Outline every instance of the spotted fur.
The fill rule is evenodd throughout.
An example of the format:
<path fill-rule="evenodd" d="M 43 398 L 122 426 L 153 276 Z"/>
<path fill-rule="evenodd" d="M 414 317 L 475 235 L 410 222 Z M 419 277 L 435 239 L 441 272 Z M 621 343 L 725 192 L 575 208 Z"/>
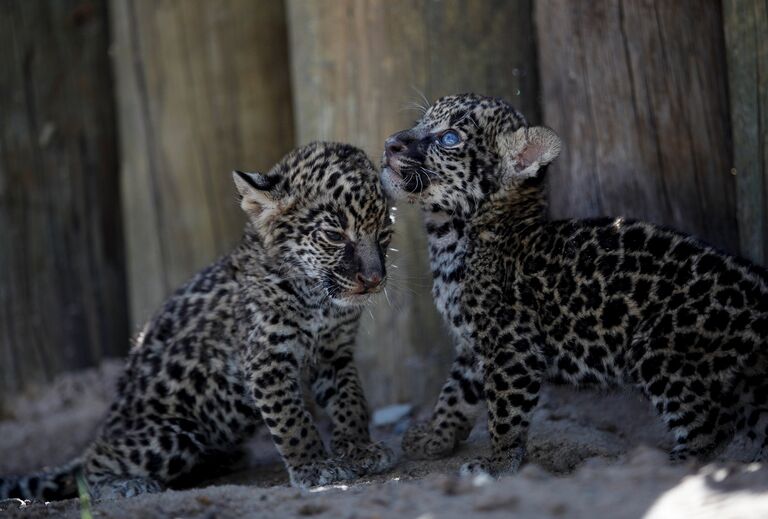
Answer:
<path fill-rule="evenodd" d="M 237 249 L 201 272 L 169 298 L 136 341 L 119 384 L 118 395 L 97 438 L 79 460 L 59 470 L 0 480 L 0 497 L 59 499 L 74 494 L 74 473 L 81 470 L 93 497 L 104 498 L 158 491 L 203 461 L 239 446 L 264 421 L 296 487 L 326 484 L 384 470 L 392 464 L 392 453 L 383 445 L 372 443 L 368 431 L 369 414 L 353 360 L 353 346 L 362 305 L 381 287 L 385 277 L 384 254 L 390 235 L 388 208 L 375 169 L 362 151 L 344 144 L 314 143 L 290 153 L 267 174 L 235 172 L 234 179 L 249 222 Z M 327 412 L 333 424 L 330 459 L 302 396 L 302 382 L 307 382 L 318 404 Z"/>
<path fill-rule="evenodd" d="M 382 179 L 389 194 L 421 204 L 427 228 L 435 303 L 454 333 L 458 354 L 429 422 L 412 427 L 403 438 L 403 450 L 413 457 L 430 458 L 448 455 L 471 431 L 484 399 L 487 405 L 493 456 L 464 466 L 464 471 L 487 470 L 497 473 L 515 472 L 524 456 L 528 427 L 543 382 L 554 379 L 578 385 L 635 387 L 650 400 L 675 438 L 672 458 L 709 457 L 740 428 L 746 427 L 750 438 L 757 439 L 758 459 L 768 453 L 764 420 L 768 406 L 766 339 L 768 332 L 768 272 L 674 230 L 620 218 L 550 221 L 546 217 L 543 189 L 546 165 L 559 154 L 560 140 L 550 129 L 528 126 L 524 118 L 504 101 L 469 94 L 442 98 L 411 128 L 387 139 Z M 455 135 L 443 138 L 447 131 L 458 132 L 460 143 L 452 147 Z"/>

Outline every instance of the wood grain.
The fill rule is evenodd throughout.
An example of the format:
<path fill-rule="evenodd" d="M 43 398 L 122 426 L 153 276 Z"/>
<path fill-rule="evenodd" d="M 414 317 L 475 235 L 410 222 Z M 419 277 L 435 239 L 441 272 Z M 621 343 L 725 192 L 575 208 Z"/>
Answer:
<path fill-rule="evenodd" d="M 232 169 L 266 170 L 292 148 L 293 134 L 284 4 L 280 1 L 220 0 L 112 0 L 110 5 L 114 40 L 114 62 L 120 119 L 121 168 L 131 307 L 134 324 L 139 325 L 149 317 L 168 294 L 195 272 L 228 250 L 239 239 L 245 220 L 236 202 L 230 173 Z"/>
<path fill-rule="evenodd" d="M 741 251 L 746 257 L 763 264 L 768 264 L 768 6 L 765 1 L 751 0 L 730 0 L 723 3 L 724 26 L 727 49 L 728 72 L 734 155 L 734 170 L 737 182 L 737 211 Z"/>
<path fill-rule="evenodd" d="M 108 53 L 108 21 L 104 2 L 93 0 L 16 0 L 3 2 L 0 17 L 0 108 L 2 123 L 0 134 L 0 396 L 50 379 L 57 373 L 93 365 L 104 357 L 123 354 L 129 347 L 113 94 Z"/>
<path fill-rule="evenodd" d="M 365 149 L 377 164 L 381 156 L 384 139 L 391 133 L 410 126 L 420 115 L 419 105 L 443 95 L 470 91 L 501 96 L 513 102 L 533 120 L 538 120 L 535 56 L 530 1 L 471 1 L 339 0 L 332 2 L 308 2 L 297 0 L 288 2 L 294 100 L 298 141 L 302 143 L 317 139 L 348 141 Z M 367 395 L 374 406 L 401 400 L 430 405 L 447 373 L 447 366 L 454 353 L 430 296 L 431 278 L 427 268 L 426 248 L 421 217 L 415 209 L 401 204 L 393 245 L 399 252 L 390 252 L 388 300 L 382 298 L 363 323 L 358 346 L 358 359 Z"/>
<path fill-rule="evenodd" d="M 735 181 L 732 171 L 727 84 L 720 3 L 694 0 L 603 0 L 592 2 L 573 2 L 565 0 L 542 0 L 536 3 L 535 15 L 538 38 L 544 119 L 564 140 L 565 150 L 550 172 L 551 213 L 556 217 L 610 215 L 637 218 L 664 224 L 692 233 L 731 252 L 738 252 Z"/>

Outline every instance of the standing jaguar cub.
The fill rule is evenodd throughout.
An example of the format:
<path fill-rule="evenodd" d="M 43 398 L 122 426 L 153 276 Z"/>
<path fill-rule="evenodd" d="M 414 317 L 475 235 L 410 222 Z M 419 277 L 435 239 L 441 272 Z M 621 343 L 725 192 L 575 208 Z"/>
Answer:
<path fill-rule="evenodd" d="M 527 431 L 543 380 L 558 379 L 578 385 L 623 385 L 638 388 L 653 404 L 674 436 L 673 459 L 710 456 L 739 428 L 747 427 L 750 439 L 759 439 L 760 458 L 768 454 L 765 425 L 758 425 L 768 414 L 768 271 L 718 251 L 686 235 L 653 225 L 616 218 L 552 221 L 546 219 L 543 186 L 545 166 L 559 156 L 560 140 L 550 129 L 528 126 L 522 116 L 502 100 L 468 94 L 442 98 L 411 128 L 387 139 L 382 174 L 385 189 L 394 196 L 420 202 L 426 222 L 436 304 L 455 336 L 458 354 L 429 422 L 412 427 L 403 438 L 404 451 L 414 457 L 443 457 L 468 436 L 479 412 L 481 399 L 486 399 L 493 456 L 463 466 L 465 473 L 480 470 L 500 473 L 516 471 L 524 455 Z"/>
<path fill-rule="evenodd" d="M 234 179 L 248 222 L 242 241 L 234 251 L 200 273 L 168 299 L 137 340 L 119 384 L 118 395 L 97 438 L 81 458 L 64 467 L 35 475 L 0 479 L 0 497 L 59 499 L 74 495 L 74 474 L 81 469 L 91 494 L 98 499 L 160 490 L 205 458 L 233 448 L 249 436 L 263 419 L 285 463 L 292 483 L 303 488 L 381 471 L 391 466 L 393 456 L 386 447 L 371 442 L 368 429 L 369 416 L 353 359 L 353 345 L 362 305 L 381 287 L 385 277 L 384 252 L 391 235 L 388 206 L 373 165 L 361 150 L 344 144 L 313 143 L 292 152 L 266 174 L 234 172 Z M 316 401 L 326 410 L 333 424 L 331 448 L 336 458 L 330 460 L 302 397 L 300 374 L 306 374 Z"/>

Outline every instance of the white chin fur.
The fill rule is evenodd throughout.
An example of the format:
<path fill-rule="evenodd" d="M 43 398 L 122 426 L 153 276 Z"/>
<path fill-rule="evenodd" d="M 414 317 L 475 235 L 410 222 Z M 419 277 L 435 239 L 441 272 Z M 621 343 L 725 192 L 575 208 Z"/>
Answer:
<path fill-rule="evenodd" d="M 342 296 L 338 296 L 333 298 L 334 303 L 342 307 L 354 307 L 363 306 L 372 300 L 374 294 L 367 293 L 365 294 L 358 294 Z"/>
<path fill-rule="evenodd" d="M 396 200 L 407 198 L 407 194 L 402 186 L 403 182 L 402 178 L 388 166 L 384 166 L 381 175 L 381 180 L 384 191 L 390 197 Z"/>
<path fill-rule="evenodd" d="M 387 166 L 382 167 L 381 180 L 383 188 L 388 197 L 394 200 L 404 200 L 411 204 L 417 203 L 422 200 L 427 190 L 417 193 L 410 192 L 404 188 L 402 176 Z"/>

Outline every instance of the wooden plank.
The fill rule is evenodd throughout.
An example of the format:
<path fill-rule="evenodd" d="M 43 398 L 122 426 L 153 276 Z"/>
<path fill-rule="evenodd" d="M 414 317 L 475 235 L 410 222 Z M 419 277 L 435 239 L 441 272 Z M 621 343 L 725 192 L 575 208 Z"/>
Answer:
<path fill-rule="evenodd" d="M 124 217 L 126 230 L 130 296 L 133 321 L 137 326 L 149 317 L 165 297 L 188 277 L 226 251 L 239 239 L 245 219 L 235 201 L 230 173 L 231 169 L 262 170 L 269 168 L 293 146 L 293 132 L 284 5 L 281 1 L 135 0 L 111 0 L 114 47 L 114 68 L 117 81 Z"/>
<path fill-rule="evenodd" d="M 535 4 L 540 63 L 544 121 L 562 136 L 566 147 L 550 173 L 550 210 L 554 217 L 620 215 L 665 224 L 696 235 L 731 252 L 738 252 L 735 182 L 731 167 L 728 100 L 720 7 L 717 2 L 646 0 L 601 0 L 593 2 L 573 2 L 565 0 L 543 0 Z"/>
<path fill-rule="evenodd" d="M 128 349 L 128 331 L 113 94 L 108 53 L 108 20 L 104 2 L 76 0 L 17 0 L 4 2 L 0 14 L 0 109 L 3 121 L 0 138 L 0 395 L 42 382 L 61 372 L 93 365 L 104 357 L 120 355 Z"/>
<path fill-rule="evenodd" d="M 320 139 L 348 141 L 363 148 L 378 163 L 386 136 L 408 126 L 420 116 L 418 105 L 442 95 L 471 91 L 508 98 L 535 121 L 537 117 L 535 54 L 530 2 L 449 0 L 443 2 L 390 0 L 316 2 L 288 1 L 293 90 L 299 143 Z M 401 204 L 393 246 L 400 251 L 390 253 L 390 281 L 387 288 L 389 303 L 382 298 L 364 322 L 359 340 L 358 359 L 368 398 L 374 406 L 397 401 L 410 401 L 430 405 L 446 375 L 453 350 L 430 296 L 431 278 L 427 268 L 426 248 L 421 217 L 415 209 Z"/>
<path fill-rule="evenodd" d="M 723 3 L 723 10 L 727 57 L 732 129 L 733 133 L 734 167 L 737 179 L 737 212 L 741 250 L 746 257 L 763 264 L 768 264 L 768 7 L 764 1 L 752 0 L 730 0 Z"/>

